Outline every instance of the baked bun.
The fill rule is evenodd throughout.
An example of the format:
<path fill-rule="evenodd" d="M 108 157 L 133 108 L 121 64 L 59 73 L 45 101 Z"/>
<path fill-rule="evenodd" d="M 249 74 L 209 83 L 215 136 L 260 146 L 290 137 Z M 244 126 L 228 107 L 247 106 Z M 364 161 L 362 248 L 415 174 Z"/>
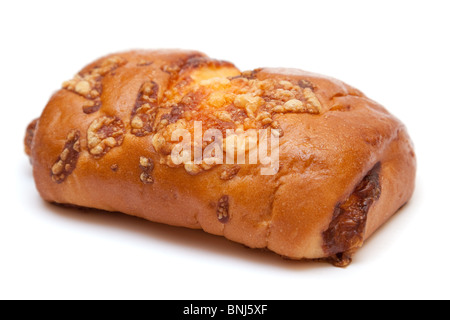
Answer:
<path fill-rule="evenodd" d="M 381 106 L 353 88 L 338 80 L 295 69 L 278 69 L 264 68 L 242 73 L 230 62 L 214 60 L 196 51 L 155 50 L 151 51 L 132 51 L 106 56 L 88 65 L 51 97 L 41 116 L 28 126 L 25 141 L 25 149 L 31 160 L 36 186 L 42 198 L 50 202 L 120 212 L 171 225 L 199 229 L 254 248 L 266 248 L 290 259 L 323 259 L 340 266 L 348 266 L 354 253 L 370 235 L 410 199 L 414 188 L 416 162 L 413 147 L 404 125 Z M 210 159 L 204 157 L 209 144 L 202 140 L 188 144 L 192 154 L 180 153 L 185 161 L 179 163 L 173 159 L 174 150 L 180 146 L 181 139 L 172 139 L 177 131 L 196 134 L 200 122 L 202 135 L 211 129 L 223 134 L 224 140 L 211 139 L 223 148 L 248 157 L 253 148 L 263 146 L 261 133 L 252 143 L 250 136 L 243 144 L 231 142 L 250 131 L 267 132 L 267 144 L 280 146 L 269 153 L 277 155 L 277 163 L 236 163 L 235 154 L 227 154 L 223 164 L 210 162 L 222 155 L 215 148 Z M 199 149 L 203 159 L 193 161 L 193 156 Z"/>

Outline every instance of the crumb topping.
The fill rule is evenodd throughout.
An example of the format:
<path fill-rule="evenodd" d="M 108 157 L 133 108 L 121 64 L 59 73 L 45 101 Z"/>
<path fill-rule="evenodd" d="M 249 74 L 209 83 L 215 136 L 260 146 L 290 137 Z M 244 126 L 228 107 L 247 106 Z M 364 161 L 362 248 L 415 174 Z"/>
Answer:
<path fill-rule="evenodd" d="M 121 145 L 123 141 L 124 137 L 124 126 L 123 122 L 119 119 L 115 117 L 104 116 L 94 120 L 90 125 L 87 131 L 87 143 L 90 154 L 98 158 L 99 158 L 106 154 L 110 149 Z"/>
<path fill-rule="evenodd" d="M 137 136 L 144 136 L 149 134 L 153 132 L 154 126 L 155 117 L 158 110 L 158 96 L 159 88 L 158 84 L 153 81 L 149 81 L 143 83 L 139 91 L 139 93 L 132 111 L 130 123 L 131 127 L 131 133 Z"/>
<path fill-rule="evenodd" d="M 228 65 L 212 68 L 209 64 L 207 67 L 196 69 L 190 73 L 182 74 L 175 84 L 164 93 L 160 108 L 161 115 L 160 120 L 155 123 L 154 128 L 153 146 L 162 156 L 161 162 L 171 167 L 176 167 L 170 157 L 171 151 L 178 142 L 171 142 L 172 134 L 178 129 L 185 129 L 193 133 L 194 121 L 201 121 L 203 126 L 203 132 L 211 128 L 220 130 L 225 137 L 226 129 L 232 129 L 237 132 L 252 129 L 280 129 L 279 123 L 275 119 L 276 114 L 296 113 L 320 114 L 323 110 L 322 105 L 314 92 L 314 85 L 308 81 L 296 83 L 287 80 L 273 79 L 259 80 L 255 78 L 257 71 L 233 75 L 236 69 L 231 70 Z M 204 163 L 198 164 L 189 163 L 184 165 L 186 172 L 196 175 L 215 166 Z M 284 135 L 280 130 L 280 136 Z"/>
<path fill-rule="evenodd" d="M 284 134 L 276 118 L 278 114 L 301 113 L 314 115 L 322 113 L 323 107 L 315 92 L 315 85 L 306 79 L 295 82 L 284 79 L 257 79 L 259 69 L 251 71 L 241 72 L 228 62 L 215 60 L 198 55 L 194 55 L 187 60 L 175 62 L 159 67 L 170 75 L 168 88 L 161 88 L 151 77 L 140 86 L 127 126 L 117 117 L 103 116 L 96 119 L 91 123 L 87 131 L 87 145 L 89 153 L 96 158 L 100 158 L 110 150 L 122 144 L 126 130 L 137 137 L 152 135 L 152 145 L 160 157 L 159 162 L 170 167 L 183 166 L 187 173 L 194 175 L 211 169 L 222 162 L 216 161 L 216 155 L 199 163 L 194 161 L 175 164 L 171 158 L 172 150 L 180 141 L 172 141 L 172 134 L 179 129 L 186 129 L 193 135 L 195 122 L 202 122 L 202 135 L 209 129 L 219 129 L 224 137 L 221 150 L 225 152 L 230 141 L 242 141 L 235 148 L 238 154 L 249 152 L 250 147 L 258 144 L 257 138 L 247 137 L 242 138 L 247 130 L 269 129 L 280 137 Z M 120 56 L 113 56 L 103 60 L 99 64 L 79 73 L 71 80 L 64 83 L 62 87 L 86 98 L 82 110 L 87 114 L 98 111 L 101 107 L 102 81 L 105 76 L 128 62 Z M 239 173 L 240 166 L 226 166 L 220 175 L 221 180 L 231 180 Z M 141 165 L 141 182 L 152 183 L 151 171 Z M 133 64 L 138 67 L 152 65 L 153 61 L 142 59 Z M 207 144 L 195 146 L 193 140 L 190 147 L 206 149 Z M 62 172 L 59 164 L 55 163 L 55 172 Z M 228 129 L 234 130 L 234 135 L 227 136 Z M 114 172 L 118 168 L 111 168 Z"/>
<path fill-rule="evenodd" d="M 146 158 L 148 157 L 141 156 L 139 161 L 139 165 L 141 172 L 140 177 L 140 181 L 145 184 L 150 184 L 154 183 L 154 178 L 153 180 L 152 172 L 154 168 L 154 164 L 151 158 Z"/>
<path fill-rule="evenodd" d="M 72 173 L 76 166 L 78 159 L 80 151 L 81 151 L 79 137 L 80 139 L 80 132 L 77 130 L 71 130 L 67 135 L 65 144 L 63 149 L 58 158 L 55 162 L 51 168 L 50 174 L 53 181 L 57 183 L 61 183 Z"/>
<path fill-rule="evenodd" d="M 88 72 L 77 74 L 73 79 L 63 83 L 62 88 L 69 90 L 85 98 L 86 100 L 83 105 L 83 112 L 87 114 L 95 112 L 99 110 L 101 106 L 102 80 L 106 74 L 123 65 L 127 62 L 121 56 L 114 56 L 104 60 L 100 65 L 94 67 Z"/>
<path fill-rule="evenodd" d="M 229 197 L 228 195 L 224 195 L 219 199 L 216 213 L 219 221 L 224 224 L 228 222 L 230 217 L 229 214 Z"/>

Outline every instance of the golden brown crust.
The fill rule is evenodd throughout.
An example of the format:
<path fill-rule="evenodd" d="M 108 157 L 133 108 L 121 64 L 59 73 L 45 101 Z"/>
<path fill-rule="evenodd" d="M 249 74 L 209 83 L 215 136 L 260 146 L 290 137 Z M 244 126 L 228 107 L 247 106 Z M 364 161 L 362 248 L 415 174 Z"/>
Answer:
<path fill-rule="evenodd" d="M 415 170 L 415 155 L 404 126 L 381 106 L 341 81 L 294 69 L 260 69 L 242 73 L 230 63 L 211 59 L 198 52 L 170 50 L 125 52 L 105 57 L 90 64 L 52 96 L 40 118 L 38 126 L 32 125 L 27 129 L 26 150 L 31 156 L 36 185 L 42 197 L 47 201 L 121 212 L 168 224 L 202 229 L 254 248 L 266 248 L 292 259 L 313 259 L 348 256 L 411 197 L 414 188 Z M 222 130 L 280 129 L 280 170 L 276 175 L 260 175 L 261 165 L 212 165 L 205 163 L 186 165 L 173 163 L 169 156 L 174 146 L 168 139 L 175 129 L 182 128 L 192 131 L 196 120 L 203 122 L 203 132 L 209 128 Z M 361 183 L 374 176 L 373 171 L 377 166 L 378 194 L 361 192 Z M 342 224 L 352 213 L 337 220 L 336 208 L 348 212 L 362 211 L 355 224 Z M 353 236 L 342 234 L 349 229 Z"/>

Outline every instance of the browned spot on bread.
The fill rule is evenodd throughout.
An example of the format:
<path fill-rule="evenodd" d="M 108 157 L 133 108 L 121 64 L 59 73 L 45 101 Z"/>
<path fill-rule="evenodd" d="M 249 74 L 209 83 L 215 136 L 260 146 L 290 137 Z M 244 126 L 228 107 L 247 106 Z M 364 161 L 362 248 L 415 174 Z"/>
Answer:
<path fill-rule="evenodd" d="M 252 79 L 256 79 L 257 74 L 263 69 L 261 68 L 256 69 L 242 72 L 242 74 L 241 75 L 236 77 L 237 78 L 242 77 L 248 79 L 248 80 Z"/>
<path fill-rule="evenodd" d="M 316 89 L 315 88 L 315 85 L 311 82 L 305 79 L 301 79 L 303 80 L 298 81 L 298 85 L 302 88 L 304 89 L 308 88 L 312 90 Z"/>

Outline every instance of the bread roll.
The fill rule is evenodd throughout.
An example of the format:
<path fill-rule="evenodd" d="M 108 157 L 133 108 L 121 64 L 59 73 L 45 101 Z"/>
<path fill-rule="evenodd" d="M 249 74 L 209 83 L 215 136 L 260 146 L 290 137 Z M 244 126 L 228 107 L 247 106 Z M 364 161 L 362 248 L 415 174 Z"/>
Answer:
<path fill-rule="evenodd" d="M 25 141 L 25 152 L 30 156 L 36 187 L 43 199 L 50 202 L 124 213 L 157 222 L 202 230 L 254 248 L 266 248 L 286 258 L 326 260 L 338 266 L 348 266 L 352 256 L 369 236 L 411 198 L 414 187 L 416 162 L 412 144 L 404 125 L 381 106 L 357 90 L 338 80 L 300 70 L 264 68 L 242 73 L 230 62 L 214 60 L 199 52 L 174 50 L 126 51 L 104 57 L 88 65 L 51 97 L 41 116 L 28 126 Z M 267 130 L 268 144 L 278 142 L 279 147 L 270 151 L 280 160 L 265 173 L 268 163 L 237 162 L 235 156 L 242 155 L 248 157 L 253 148 L 261 149 L 263 136 L 259 134 L 252 145 L 249 141 L 240 144 L 233 139 L 252 130 Z M 223 140 L 193 140 L 188 145 L 193 154 L 181 153 L 186 161 L 179 163 L 173 159 L 175 148 L 179 147 L 181 139 L 172 139 L 177 130 L 201 135 L 210 129 L 223 133 Z M 205 158 L 206 150 L 214 142 L 224 148 L 209 154 L 218 159 L 228 146 L 234 153 L 213 164 Z M 203 159 L 193 162 L 193 156 L 199 149 Z"/>

